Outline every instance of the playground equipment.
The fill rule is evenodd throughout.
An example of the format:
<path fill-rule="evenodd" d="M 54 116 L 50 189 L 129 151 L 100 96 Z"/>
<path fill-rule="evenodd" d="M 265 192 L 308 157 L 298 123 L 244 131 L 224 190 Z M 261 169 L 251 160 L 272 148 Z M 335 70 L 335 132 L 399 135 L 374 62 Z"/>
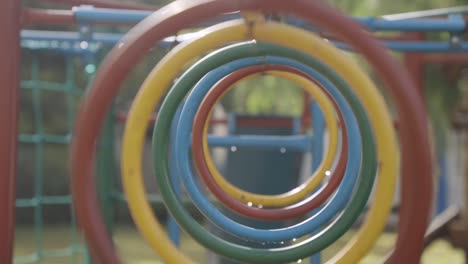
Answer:
<path fill-rule="evenodd" d="M 400 173 L 402 190 L 398 239 L 388 263 L 417 262 L 423 249 L 423 240 L 430 218 L 432 183 L 432 170 L 427 119 L 420 92 L 408 75 L 388 54 L 383 45 L 396 51 L 465 52 L 468 46 L 459 36 L 466 28 L 464 17 L 449 10 L 437 16 L 450 14 L 447 19 L 391 19 L 359 18 L 353 21 L 321 3 L 310 1 L 177 1 L 155 12 L 103 9 L 84 6 L 75 8 L 72 13 L 43 13 L 29 10 L 28 23 L 70 21 L 70 14 L 80 22 L 80 33 L 51 35 L 25 30 L 22 35 L 25 47 L 40 49 L 43 41 L 48 49 L 79 54 L 92 76 L 100 43 L 115 45 L 101 65 L 82 102 L 73 131 L 72 158 L 73 199 L 77 216 L 88 246 L 96 260 L 103 263 L 119 263 L 120 259 L 112 244 L 98 201 L 109 203 L 100 190 L 99 197 L 93 179 L 95 147 L 115 96 L 129 72 L 144 55 L 156 45 L 168 47 L 179 42 L 157 65 L 145 81 L 133 102 L 126 121 L 122 152 L 123 183 L 131 212 L 140 231 L 162 259 L 170 263 L 188 263 L 192 262 L 174 246 L 154 216 L 146 195 L 141 171 L 142 148 L 149 120 L 158 103 L 162 103 L 154 126 L 153 145 L 155 172 L 163 199 L 174 218 L 188 233 L 209 250 L 229 258 L 250 263 L 281 263 L 299 260 L 318 253 L 336 240 L 353 225 L 372 196 L 365 223 L 354 239 L 330 261 L 344 263 L 355 263 L 367 253 L 383 229 L 391 208 L 396 178 Z M 311 150 L 313 141 L 321 140 L 322 134 L 288 137 L 234 136 L 221 138 L 207 135 L 207 126 L 211 109 L 217 100 L 240 80 L 254 77 L 258 74 L 273 74 L 294 81 L 306 91 L 321 108 L 330 139 L 323 157 L 314 157 L 314 163 L 321 159 L 310 179 L 295 189 L 281 195 L 264 195 L 247 192 L 227 182 L 214 165 L 207 146 L 243 146 Z M 180 181 L 198 209 L 210 220 L 230 235 L 262 243 L 270 242 L 285 246 L 271 250 L 262 246 L 255 248 L 238 245 L 211 234 L 187 213 L 180 198 Z M 239 214 L 264 221 L 283 220 L 312 215 L 292 226 L 273 230 L 257 229 L 237 223 L 217 210 L 194 179 L 196 172 L 221 204 Z M 392 119 L 378 90 L 367 76 L 354 63 L 333 45 L 363 54 L 385 83 L 397 109 L 401 151 Z M 419 41 L 391 40 L 380 42 L 364 32 L 359 22 L 374 31 L 389 30 L 424 32 L 440 31 L 452 33 L 451 41 Z M 0 140 L 5 140 L 1 169 L 14 177 L 15 152 L 12 137 L 16 137 L 14 107 L 6 107 L 17 100 L 6 99 L 4 106 L 8 111 L 2 112 L 8 129 L 2 129 Z M 11 257 L 13 178 L 2 177 L 2 211 L 7 213 L 0 226 L 5 229 L 6 245 L 0 244 L 1 261 L 9 262 Z M 126 35 L 93 33 L 91 25 L 95 23 L 135 23 L 141 21 Z M 19 139 L 37 144 L 40 150 L 45 142 L 69 142 L 71 136 L 52 137 L 42 131 L 36 135 Z M 108 135 L 104 142 L 110 149 L 98 154 L 98 176 L 113 176 L 113 172 L 100 167 L 112 152 L 113 139 Z M 38 190 L 39 200 L 16 202 L 27 206 L 56 202 L 60 199 L 45 199 Z M 176 36 L 179 31 L 194 25 L 207 27 L 201 31 Z M 18 26 L 6 35 L 15 35 L 14 42 L 19 39 Z M 333 41 L 327 42 L 317 35 L 325 32 Z M 49 41 L 62 41 L 73 45 L 52 45 Z M 326 176 L 331 176 L 329 182 L 321 183 Z M 190 163 L 190 147 L 195 168 Z M 279 22 L 275 17 L 279 14 L 284 18 Z M 70 197 L 62 197 L 64 202 L 70 202 Z M 11 97 L 16 98 L 16 92 L 11 90 Z M 64 90 L 73 94 L 71 86 Z M 375 194 L 370 195 L 375 182 Z M 193 65 L 186 64 L 197 59 Z"/>

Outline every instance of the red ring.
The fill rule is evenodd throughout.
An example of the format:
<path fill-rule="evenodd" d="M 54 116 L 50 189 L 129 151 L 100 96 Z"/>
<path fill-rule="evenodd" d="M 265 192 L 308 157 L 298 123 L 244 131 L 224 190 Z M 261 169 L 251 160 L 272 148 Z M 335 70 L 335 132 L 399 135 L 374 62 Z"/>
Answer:
<path fill-rule="evenodd" d="M 229 208 L 242 215 L 256 219 L 273 221 L 276 220 L 286 220 L 305 215 L 306 214 L 317 208 L 331 196 L 342 181 L 345 171 L 348 158 L 348 142 L 346 126 L 342 125 L 342 148 L 337 165 L 328 183 L 317 192 L 303 200 L 293 205 L 282 208 L 268 209 L 263 209 L 249 206 L 237 200 L 225 192 L 217 183 L 213 177 L 204 158 L 203 141 L 205 121 L 208 117 L 211 110 L 217 101 L 217 99 L 221 96 L 238 81 L 248 76 L 259 72 L 277 70 L 292 73 L 301 76 L 314 83 L 321 89 L 332 102 L 335 108 L 339 118 L 338 124 L 344 124 L 344 120 L 341 112 L 335 100 L 323 86 L 308 75 L 297 69 L 289 66 L 274 64 L 267 65 L 259 65 L 247 67 L 236 71 L 228 75 L 217 83 L 205 96 L 195 116 L 192 129 L 192 149 L 194 161 L 200 175 L 207 186 L 219 201 Z M 294 189 L 288 192 L 294 192 L 297 190 Z"/>

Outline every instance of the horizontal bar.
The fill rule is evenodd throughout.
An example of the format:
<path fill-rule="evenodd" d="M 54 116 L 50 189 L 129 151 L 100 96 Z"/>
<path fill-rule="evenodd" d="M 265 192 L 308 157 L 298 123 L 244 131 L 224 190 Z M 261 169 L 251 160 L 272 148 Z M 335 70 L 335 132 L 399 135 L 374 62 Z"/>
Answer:
<path fill-rule="evenodd" d="M 74 43 L 69 41 L 64 41 L 60 42 L 58 41 L 38 40 L 34 40 L 22 40 L 20 44 L 23 49 L 47 51 L 49 52 L 70 54 L 74 55 L 78 54 L 82 54 L 85 52 L 92 54 L 96 53 L 103 46 L 99 43 L 95 42 L 89 43 L 88 48 L 85 50 L 81 48 L 78 42 Z"/>
<path fill-rule="evenodd" d="M 447 41 L 383 41 L 386 47 L 395 51 L 414 52 L 464 52 L 468 51 L 468 41 L 461 42 L 456 46 L 452 45 Z M 25 39 L 31 41 L 35 39 L 47 41 L 53 41 L 78 42 L 80 38 L 78 33 L 74 32 L 68 32 L 58 31 L 56 37 L 55 35 L 56 31 L 45 31 L 23 30 L 22 35 Z M 124 35 L 107 33 L 95 33 L 92 37 L 91 43 L 98 42 L 107 45 L 116 45 L 123 36 Z M 160 44 L 163 47 L 169 47 L 175 43 L 173 42 L 180 42 L 188 39 L 200 37 L 203 33 L 196 32 L 192 33 L 188 33 L 164 39 Z M 345 44 L 338 42 L 331 42 L 338 47 L 349 51 L 349 47 Z M 78 47 L 78 43 L 74 46 Z"/>
<path fill-rule="evenodd" d="M 39 205 L 66 205 L 71 204 L 72 200 L 71 196 L 69 195 L 65 195 L 63 196 L 46 196 L 30 198 L 24 198 L 16 199 L 16 207 L 24 208 L 29 207 L 35 207 Z"/>
<path fill-rule="evenodd" d="M 454 52 L 452 53 L 461 52 L 468 52 L 468 41 L 462 42 L 456 45 L 453 45 L 448 42 L 438 41 L 385 41 L 384 44 L 387 48 L 394 51 L 407 52 L 418 52 L 435 53 L 439 53 Z M 339 48 L 345 50 L 351 51 L 350 47 L 344 43 L 332 42 Z"/>
<path fill-rule="evenodd" d="M 33 30 L 22 30 L 21 35 L 22 40 L 48 41 L 57 41 L 56 45 L 58 46 L 62 43 L 57 42 L 75 42 L 82 41 L 80 34 L 76 32 L 60 31 L 55 31 Z M 104 33 L 93 33 L 91 37 L 93 41 L 102 43 L 107 44 L 114 44 L 118 42 L 123 36 L 122 34 Z M 70 43 L 67 44 L 70 45 Z"/>
<path fill-rule="evenodd" d="M 462 16 L 458 15 L 454 15 L 446 19 L 418 19 L 396 20 L 388 20 L 380 18 L 371 17 L 367 18 L 354 18 L 359 22 L 367 27 L 373 31 L 394 31 L 417 32 L 437 32 L 435 31 L 460 32 L 466 29 L 466 25 L 465 21 Z"/>
<path fill-rule="evenodd" d="M 88 5 L 93 5 L 91 6 L 106 8 L 123 9 L 146 10 L 155 10 L 159 8 L 158 6 L 149 5 L 140 3 L 132 3 L 136 1 L 127 0 L 129 1 L 105 0 L 35 0 L 39 2 L 50 3 L 69 6 Z"/>
<path fill-rule="evenodd" d="M 83 94 L 81 92 L 75 89 L 72 89 L 75 87 L 68 87 L 66 83 L 62 83 L 45 81 L 35 80 L 36 81 L 30 80 L 22 80 L 20 86 L 23 89 L 27 89 L 29 90 L 36 89 L 48 91 L 59 92 L 65 92 L 69 93 L 71 89 L 73 92 L 73 94 L 79 95 Z"/>
<path fill-rule="evenodd" d="M 443 8 L 428 10 L 409 12 L 395 14 L 391 14 L 382 16 L 380 17 L 387 20 L 398 20 L 417 19 L 435 17 L 447 16 L 453 14 L 464 14 L 468 13 L 468 6 L 456 6 L 458 7 L 453 7 Z"/>
<path fill-rule="evenodd" d="M 148 16 L 152 14 L 152 11 L 138 10 L 124 10 L 104 8 L 95 8 L 91 6 L 81 6 L 79 7 L 73 7 L 72 11 L 73 10 L 76 20 L 81 22 L 102 23 L 125 23 L 134 24 L 138 23 Z"/>
<path fill-rule="evenodd" d="M 135 24 L 140 22 L 147 17 L 153 13 L 152 11 L 136 10 L 124 10 L 105 8 L 95 8 L 91 6 L 80 6 L 78 7 L 74 7 L 73 10 L 75 18 L 78 22 L 85 23 L 116 23 Z M 200 24 L 195 26 L 204 26 L 229 20 L 241 18 L 240 12 L 235 12 L 231 13 L 227 13 L 210 20 L 205 23 Z"/>
<path fill-rule="evenodd" d="M 31 134 L 20 134 L 19 137 L 19 142 L 24 143 L 28 143 L 35 144 L 42 143 L 63 144 L 69 144 L 71 141 L 71 135 L 53 135 L 45 134 L 47 135 Z"/>
<path fill-rule="evenodd" d="M 355 21 L 361 24 L 369 30 L 374 32 L 379 31 L 390 31 L 413 32 L 462 32 L 468 27 L 464 17 L 460 15 L 451 15 L 450 17 L 443 19 L 421 19 L 399 20 L 388 20 L 377 17 L 352 17 Z M 288 24 L 311 31 L 317 32 L 319 29 L 310 24 L 306 21 L 294 18 L 287 18 L 286 20 Z"/>
<path fill-rule="evenodd" d="M 74 24 L 75 20 L 73 12 L 70 10 L 59 10 L 43 9 L 23 8 L 23 26 L 26 26 L 38 24 Z"/>
<path fill-rule="evenodd" d="M 124 34 L 106 33 L 93 33 L 90 38 L 90 42 L 83 40 L 79 33 L 75 32 L 59 31 L 31 30 L 22 30 L 21 35 L 23 45 L 28 45 L 26 41 L 45 41 L 50 42 L 51 48 L 57 47 L 58 48 L 73 48 L 79 50 L 85 50 L 90 48 L 89 44 L 95 44 L 97 43 L 107 45 L 115 45 L 123 38 Z M 197 32 L 192 33 L 187 33 L 176 36 L 166 38 L 160 42 L 160 46 L 165 47 L 169 47 L 175 43 L 195 38 L 201 35 Z M 82 44 L 87 48 L 83 48 Z"/>
<path fill-rule="evenodd" d="M 209 145 L 213 147 L 243 147 L 254 148 L 277 149 L 284 149 L 284 151 L 288 151 L 292 150 L 306 152 L 310 151 L 312 142 L 312 136 L 269 136 L 261 135 L 263 136 L 251 135 L 238 135 L 218 136 L 208 135 L 208 141 Z"/>
<path fill-rule="evenodd" d="M 56 24 L 67 25 L 73 25 L 81 23 L 97 24 L 119 26 L 131 26 L 144 19 L 147 15 L 132 23 L 126 23 L 122 22 L 129 20 L 113 17 L 114 20 L 101 20 L 97 11 L 94 15 L 88 14 L 83 15 L 88 18 L 83 21 L 77 21 L 73 10 L 39 9 L 41 8 L 25 8 L 23 11 L 23 26 Z M 233 12 L 220 15 L 204 23 L 197 25 L 198 27 L 203 26 L 210 25 L 232 19 L 240 18 L 239 12 Z M 106 7 L 102 6 L 100 9 L 116 10 L 116 7 Z M 76 8 L 84 8 L 91 9 L 91 6 L 83 7 L 77 7 L 77 5 L 72 5 Z M 147 9 L 129 9 L 133 11 L 138 10 L 149 10 Z M 118 11 L 123 11 L 119 8 L 117 8 Z M 82 12 L 79 9 L 78 12 Z"/>
<path fill-rule="evenodd" d="M 310 148 L 312 140 L 312 136 L 260 136 L 252 135 L 230 136 L 220 136 L 208 135 L 208 144 L 213 147 L 230 147 L 234 146 L 239 147 L 251 147 L 256 148 L 260 147 L 270 149 L 278 149 L 285 148 L 285 150 L 293 150 L 307 152 Z M 20 143 L 27 143 L 36 144 L 40 143 L 63 144 L 68 144 L 71 139 L 71 135 L 50 135 L 28 134 L 20 134 L 19 139 Z"/>

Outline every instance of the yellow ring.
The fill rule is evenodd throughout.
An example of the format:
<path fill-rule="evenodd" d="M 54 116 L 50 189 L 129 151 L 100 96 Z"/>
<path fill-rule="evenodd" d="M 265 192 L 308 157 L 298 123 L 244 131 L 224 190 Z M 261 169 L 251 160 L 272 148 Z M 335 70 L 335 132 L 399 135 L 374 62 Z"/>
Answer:
<path fill-rule="evenodd" d="M 374 199 L 363 227 L 351 241 L 331 261 L 335 263 L 357 263 L 374 244 L 384 227 L 391 208 L 396 178 L 400 171 L 400 167 L 397 138 L 393 126 L 391 116 L 385 107 L 385 101 L 366 74 L 362 72 L 356 64 L 339 50 L 309 32 L 286 25 L 273 22 L 259 23 L 247 28 L 243 20 L 237 20 L 224 23 L 203 30 L 203 37 L 182 43 L 169 52 L 158 64 L 146 79 L 135 99 L 130 110 L 124 134 L 122 152 L 122 171 L 124 187 L 128 197 L 130 209 L 136 223 L 141 232 L 160 256 L 168 263 L 191 263 L 188 259 L 173 245 L 154 217 L 152 209 L 146 197 L 141 167 L 142 155 L 146 129 L 153 110 L 180 69 L 198 56 L 215 48 L 225 43 L 243 41 L 250 37 L 294 48 L 315 57 L 328 64 L 350 84 L 361 99 L 364 107 L 368 113 L 378 147 L 379 173 Z"/>
<path fill-rule="evenodd" d="M 279 76 L 302 85 L 306 92 L 313 96 L 321 108 L 330 134 L 329 141 L 329 148 L 327 148 L 327 154 L 320 165 L 309 179 L 298 187 L 285 193 L 277 195 L 261 195 L 248 192 L 241 189 L 232 184 L 223 177 L 216 167 L 210 153 L 207 138 L 209 123 L 208 118 L 204 125 L 203 148 L 204 156 L 211 174 L 213 178 L 221 188 L 229 195 L 235 199 L 245 203 L 252 203 L 252 205 L 261 205 L 265 207 L 278 207 L 287 206 L 299 201 L 313 191 L 323 180 L 327 171 L 331 170 L 336 154 L 338 144 L 338 128 L 334 108 L 331 102 L 323 93 L 306 88 L 310 86 L 310 82 L 296 75 L 278 71 L 268 71 L 274 75 Z M 252 78 L 260 74 L 255 74 L 247 78 Z M 220 96 L 217 101 L 221 100 Z"/>

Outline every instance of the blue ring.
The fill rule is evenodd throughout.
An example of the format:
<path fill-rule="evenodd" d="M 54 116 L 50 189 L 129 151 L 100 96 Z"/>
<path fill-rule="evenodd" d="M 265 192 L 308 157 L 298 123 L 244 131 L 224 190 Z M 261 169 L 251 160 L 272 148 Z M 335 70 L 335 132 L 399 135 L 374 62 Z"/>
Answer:
<path fill-rule="evenodd" d="M 264 57 L 246 58 L 237 60 L 222 66 L 210 72 L 200 80 L 190 93 L 184 106 L 177 127 L 175 148 L 178 166 L 183 183 L 198 209 L 215 224 L 226 232 L 236 236 L 257 241 L 284 241 L 307 235 L 319 230 L 322 226 L 328 222 L 345 206 L 352 194 L 354 185 L 358 177 L 361 161 L 361 155 L 362 143 L 357 122 L 349 105 L 342 95 L 330 81 L 308 66 L 290 59 L 270 56 Z M 203 195 L 194 179 L 189 154 L 189 150 L 191 143 L 191 128 L 195 114 L 204 96 L 217 82 L 228 74 L 239 69 L 255 65 L 260 65 L 266 63 L 287 65 L 300 70 L 312 76 L 326 88 L 334 98 L 342 111 L 348 131 L 348 153 L 349 157 L 344 178 L 333 198 L 321 209 L 309 219 L 290 227 L 270 230 L 252 228 L 238 223 L 226 217 Z"/>

